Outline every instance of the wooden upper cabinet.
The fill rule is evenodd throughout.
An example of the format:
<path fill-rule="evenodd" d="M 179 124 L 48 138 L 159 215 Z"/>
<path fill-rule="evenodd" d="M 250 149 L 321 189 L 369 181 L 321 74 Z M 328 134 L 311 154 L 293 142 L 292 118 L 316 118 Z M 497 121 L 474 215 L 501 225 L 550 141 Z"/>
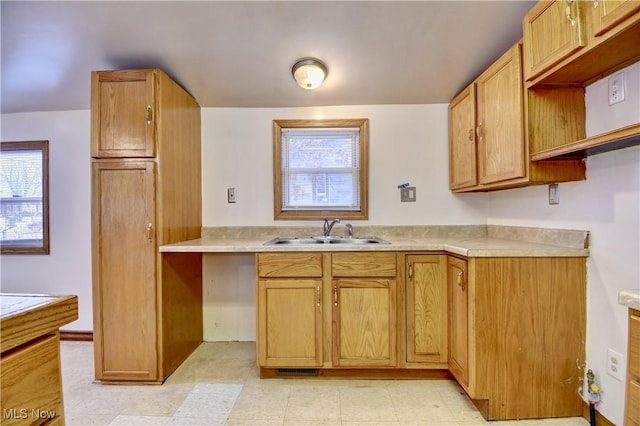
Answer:
<path fill-rule="evenodd" d="M 553 1 L 539 1 L 525 16 L 523 22 L 524 46 L 524 74 L 527 81 L 532 80 L 553 66 L 582 48 L 586 45 L 584 14 L 583 9 L 587 4 L 587 2 L 571 0 L 557 0 Z"/>
<path fill-rule="evenodd" d="M 593 36 L 601 36 L 614 26 L 634 13 L 640 11 L 640 1 L 634 0 L 593 0 L 592 14 L 593 18 L 592 23 Z"/>
<path fill-rule="evenodd" d="M 477 169 L 475 125 L 476 105 L 475 83 L 473 83 L 457 96 L 452 101 L 449 107 L 449 147 L 450 151 L 449 166 L 450 190 L 474 186 L 477 184 Z"/>
<path fill-rule="evenodd" d="M 92 145 L 91 150 L 92 157 L 97 158 L 154 157 L 156 153 L 155 144 L 157 103 L 155 93 L 155 89 L 157 77 L 155 70 L 133 70 L 129 71 L 114 71 L 92 72 L 92 87 L 91 91 L 92 113 Z"/>
<path fill-rule="evenodd" d="M 523 88 L 521 74 L 521 56 L 520 45 L 516 44 L 500 58 L 476 80 L 477 90 L 477 125 L 476 129 L 478 157 L 478 179 L 480 184 L 486 184 L 524 177 L 526 173 L 525 160 L 525 151 L 523 100 Z"/>

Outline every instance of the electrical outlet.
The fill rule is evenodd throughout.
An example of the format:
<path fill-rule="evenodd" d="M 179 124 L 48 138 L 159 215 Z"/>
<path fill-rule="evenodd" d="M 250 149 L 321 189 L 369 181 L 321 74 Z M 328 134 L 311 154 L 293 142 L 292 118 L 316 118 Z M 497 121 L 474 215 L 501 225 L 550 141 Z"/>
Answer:
<path fill-rule="evenodd" d="M 228 198 L 228 203 L 236 203 L 236 197 L 235 188 L 228 188 L 227 192 Z"/>
<path fill-rule="evenodd" d="M 609 348 L 607 351 L 607 374 L 615 378 L 620 381 L 624 381 L 624 367 L 623 363 L 624 359 L 623 355 Z"/>
<path fill-rule="evenodd" d="M 548 192 L 549 198 L 549 205 L 555 205 L 559 204 L 559 186 L 556 182 L 555 184 L 549 184 L 549 194 Z"/>
<path fill-rule="evenodd" d="M 626 74 L 623 70 L 613 75 L 608 78 L 608 92 L 609 106 L 623 101 L 626 99 Z"/>

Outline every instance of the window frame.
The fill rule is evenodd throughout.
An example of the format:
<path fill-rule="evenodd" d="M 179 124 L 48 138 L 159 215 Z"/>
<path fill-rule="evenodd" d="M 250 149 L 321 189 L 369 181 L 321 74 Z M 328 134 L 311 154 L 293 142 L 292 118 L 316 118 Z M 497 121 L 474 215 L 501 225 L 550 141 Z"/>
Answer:
<path fill-rule="evenodd" d="M 32 245 L 8 244 L 0 240 L 0 254 L 50 254 L 49 225 L 49 151 L 49 140 L 40 140 L 36 141 L 18 141 L 0 142 L 0 151 L 40 150 L 42 154 L 42 212 L 43 216 L 42 243 L 41 245 Z"/>
<path fill-rule="evenodd" d="M 322 220 L 326 218 L 335 218 L 357 220 L 368 220 L 368 148 L 369 142 L 368 119 L 363 118 L 355 119 L 283 119 L 273 120 L 273 169 L 274 216 L 274 220 Z M 360 190 L 360 211 L 322 209 L 306 210 L 305 209 L 283 210 L 282 187 L 284 181 L 282 171 L 282 130 L 293 128 L 300 129 L 319 130 L 327 128 L 359 128 L 359 161 L 360 167 L 358 175 Z"/>

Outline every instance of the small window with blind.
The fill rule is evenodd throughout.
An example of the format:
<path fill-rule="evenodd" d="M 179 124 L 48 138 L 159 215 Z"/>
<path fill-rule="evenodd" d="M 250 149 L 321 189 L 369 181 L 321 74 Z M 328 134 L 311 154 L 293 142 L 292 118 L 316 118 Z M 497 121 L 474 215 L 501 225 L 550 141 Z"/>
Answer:
<path fill-rule="evenodd" d="M 48 141 L 21 141 L 19 142 L 0 142 L 0 253 L 5 254 L 49 254 L 49 213 L 48 190 Z"/>
<path fill-rule="evenodd" d="M 329 119 L 327 120 L 274 120 L 274 219 L 296 220 L 302 219 L 319 220 L 326 218 L 357 219 L 367 219 L 368 169 L 367 155 L 368 149 L 368 119 Z"/>

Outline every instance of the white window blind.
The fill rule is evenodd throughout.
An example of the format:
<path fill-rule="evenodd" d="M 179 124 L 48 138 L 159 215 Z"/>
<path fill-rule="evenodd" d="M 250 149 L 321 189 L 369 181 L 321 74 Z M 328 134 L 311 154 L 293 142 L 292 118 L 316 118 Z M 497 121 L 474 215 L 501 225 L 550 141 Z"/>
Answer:
<path fill-rule="evenodd" d="M 298 128 L 283 128 L 282 133 L 282 210 L 323 210 L 328 209 L 335 210 L 360 211 L 360 198 L 359 175 L 360 169 L 359 128 L 326 128 L 320 129 Z"/>

